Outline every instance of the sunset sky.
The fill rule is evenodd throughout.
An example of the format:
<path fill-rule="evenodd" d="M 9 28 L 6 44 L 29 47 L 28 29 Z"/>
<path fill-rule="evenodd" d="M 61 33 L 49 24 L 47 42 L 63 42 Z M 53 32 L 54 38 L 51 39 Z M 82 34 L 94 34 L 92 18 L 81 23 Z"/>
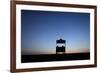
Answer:
<path fill-rule="evenodd" d="M 89 52 L 90 50 L 90 14 L 88 13 L 83 13 L 67 12 L 62 12 L 48 11 L 44 11 L 28 10 L 21 10 L 21 49 L 22 55 L 43 54 L 55 54 L 56 52 L 56 40 L 60 39 L 61 38 L 65 40 L 66 40 L 66 53 L 74 53 Z"/>

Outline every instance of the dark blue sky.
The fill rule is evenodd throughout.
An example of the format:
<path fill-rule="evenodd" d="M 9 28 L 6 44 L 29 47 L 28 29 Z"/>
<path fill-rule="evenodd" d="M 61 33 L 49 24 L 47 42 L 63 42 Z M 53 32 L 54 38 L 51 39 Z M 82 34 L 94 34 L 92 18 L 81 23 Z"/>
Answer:
<path fill-rule="evenodd" d="M 60 38 L 66 40 L 66 51 L 67 53 L 82 52 L 89 52 L 90 46 L 90 14 L 88 13 L 83 13 L 67 12 L 60 12 L 48 11 L 44 11 L 28 10 L 21 10 L 21 42 L 22 54 L 54 54 L 56 51 L 56 40 Z"/>

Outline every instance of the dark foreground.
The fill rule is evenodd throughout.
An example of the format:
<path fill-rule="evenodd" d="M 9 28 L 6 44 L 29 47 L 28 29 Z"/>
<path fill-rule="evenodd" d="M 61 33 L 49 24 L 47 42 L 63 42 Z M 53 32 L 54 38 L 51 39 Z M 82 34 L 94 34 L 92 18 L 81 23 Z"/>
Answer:
<path fill-rule="evenodd" d="M 48 54 L 44 55 L 22 55 L 21 57 L 21 61 L 22 63 L 35 62 L 44 62 L 57 61 L 63 61 L 76 60 L 85 60 L 90 59 L 90 53 L 76 53 L 74 54 L 50 54 L 46 55 Z"/>

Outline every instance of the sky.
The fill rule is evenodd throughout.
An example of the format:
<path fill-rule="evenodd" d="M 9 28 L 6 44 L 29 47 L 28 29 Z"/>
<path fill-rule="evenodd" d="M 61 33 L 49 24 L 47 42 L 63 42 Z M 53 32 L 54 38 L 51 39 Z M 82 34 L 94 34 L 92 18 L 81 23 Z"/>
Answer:
<path fill-rule="evenodd" d="M 48 11 L 31 10 L 21 10 L 21 51 L 22 55 L 26 55 L 43 54 L 55 54 L 56 52 L 56 40 L 60 39 L 61 38 L 65 40 L 66 40 L 66 53 L 76 53 L 89 52 L 90 50 L 90 14 L 88 13 L 71 12 L 64 12 Z"/>

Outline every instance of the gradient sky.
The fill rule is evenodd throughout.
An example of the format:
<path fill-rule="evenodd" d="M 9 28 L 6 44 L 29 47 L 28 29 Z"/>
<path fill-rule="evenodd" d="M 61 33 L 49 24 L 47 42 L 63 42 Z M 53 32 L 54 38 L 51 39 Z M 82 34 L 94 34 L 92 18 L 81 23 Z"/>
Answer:
<path fill-rule="evenodd" d="M 72 53 L 85 52 L 89 52 L 90 50 L 90 14 L 88 13 L 65 12 L 48 11 L 44 11 L 28 10 L 21 10 L 21 49 L 22 49 L 21 51 L 23 55 L 41 54 L 55 54 L 56 52 L 56 40 L 61 38 L 65 40 L 66 40 L 66 53 Z"/>

